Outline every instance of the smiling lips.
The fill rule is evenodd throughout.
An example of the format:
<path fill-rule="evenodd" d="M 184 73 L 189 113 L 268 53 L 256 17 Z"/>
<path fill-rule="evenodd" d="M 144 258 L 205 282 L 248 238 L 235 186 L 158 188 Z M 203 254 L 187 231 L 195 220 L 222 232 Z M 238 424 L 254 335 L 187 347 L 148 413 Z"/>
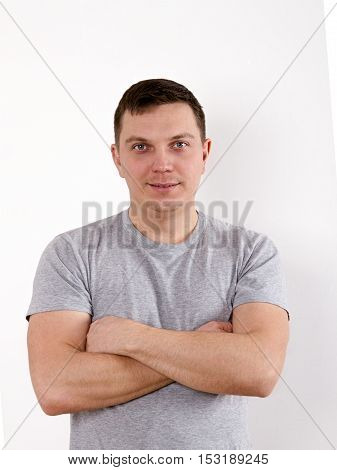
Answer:
<path fill-rule="evenodd" d="M 175 187 L 176 187 L 181 183 L 162 183 L 150 184 L 149 182 L 149 184 L 153 190 L 154 191 L 158 193 L 167 193 L 173 191 L 174 191 Z"/>
<path fill-rule="evenodd" d="M 158 183 L 156 184 L 149 184 L 152 186 L 161 188 L 165 188 L 178 185 L 180 183 Z"/>

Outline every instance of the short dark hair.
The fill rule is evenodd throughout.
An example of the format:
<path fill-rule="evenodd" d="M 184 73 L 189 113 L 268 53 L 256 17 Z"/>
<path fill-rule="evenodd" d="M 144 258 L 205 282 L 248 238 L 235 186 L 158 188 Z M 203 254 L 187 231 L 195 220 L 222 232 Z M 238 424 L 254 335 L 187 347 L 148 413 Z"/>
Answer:
<path fill-rule="evenodd" d="M 202 143 L 206 140 L 205 116 L 201 105 L 192 93 L 183 85 L 171 80 L 160 78 L 155 79 L 149 79 L 140 81 L 134 84 L 125 91 L 119 103 L 114 116 L 114 125 L 115 141 L 118 151 L 120 142 L 119 141 L 121 132 L 122 120 L 125 111 L 127 110 L 132 114 L 141 114 L 154 106 L 164 104 L 180 102 L 185 102 L 190 106 L 195 116 L 196 122 L 199 128 Z"/>

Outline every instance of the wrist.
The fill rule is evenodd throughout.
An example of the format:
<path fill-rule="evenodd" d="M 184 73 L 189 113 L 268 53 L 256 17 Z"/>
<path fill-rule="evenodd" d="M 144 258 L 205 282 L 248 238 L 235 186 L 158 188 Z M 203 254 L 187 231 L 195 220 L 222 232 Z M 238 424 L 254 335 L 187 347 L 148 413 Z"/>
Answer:
<path fill-rule="evenodd" d="M 137 351 L 140 351 L 143 345 L 146 344 L 146 337 L 154 328 L 148 325 L 141 323 L 135 322 L 134 329 L 127 342 L 126 347 L 125 355 L 135 358 Z"/>

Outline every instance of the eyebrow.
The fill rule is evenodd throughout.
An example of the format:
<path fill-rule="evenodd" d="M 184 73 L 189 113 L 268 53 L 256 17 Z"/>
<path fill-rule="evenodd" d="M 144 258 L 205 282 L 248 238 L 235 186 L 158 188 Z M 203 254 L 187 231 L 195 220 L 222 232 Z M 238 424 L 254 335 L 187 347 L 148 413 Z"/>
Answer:
<path fill-rule="evenodd" d="M 195 139 L 195 136 L 188 132 L 184 132 L 186 133 L 179 134 L 174 136 L 167 140 L 169 141 L 177 139 L 179 139 L 187 137 L 194 139 Z M 125 140 L 125 144 L 135 141 L 150 142 L 149 140 L 143 137 L 137 136 L 130 136 L 129 138 Z"/>

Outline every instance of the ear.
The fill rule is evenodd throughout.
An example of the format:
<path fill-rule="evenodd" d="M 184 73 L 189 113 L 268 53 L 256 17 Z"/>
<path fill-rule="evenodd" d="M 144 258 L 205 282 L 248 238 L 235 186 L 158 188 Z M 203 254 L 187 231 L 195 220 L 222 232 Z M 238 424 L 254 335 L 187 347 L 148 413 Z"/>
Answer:
<path fill-rule="evenodd" d="M 211 139 L 206 139 L 203 145 L 203 168 L 202 175 L 205 171 L 205 168 L 206 162 L 209 156 L 212 142 Z"/>
<path fill-rule="evenodd" d="M 112 144 L 111 147 L 111 151 L 113 159 L 119 173 L 120 177 L 125 178 L 124 171 L 121 163 L 120 156 L 118 152 L 117 147 L 115 144 Z"/>

